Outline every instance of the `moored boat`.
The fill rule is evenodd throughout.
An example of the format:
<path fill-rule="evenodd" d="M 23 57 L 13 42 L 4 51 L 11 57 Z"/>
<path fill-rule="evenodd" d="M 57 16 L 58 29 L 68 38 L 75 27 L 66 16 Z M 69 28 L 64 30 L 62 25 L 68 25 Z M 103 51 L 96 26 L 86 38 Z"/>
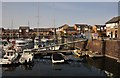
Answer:
<path fill-rule="evenodd" d="M 17 39 L 15 42 L 15 46 L 18 47 L 22 47 L 20 48 L 25 49 L 27 44 L 27 41 L 26 41 L 22 39 Z"/>
<path fill-rule="evenodd" d="M 50 50 L 59 50 L 60 49 L 60 45 L 53 45 L 55 46 L 50 46 Z"/>
<path fill-rule="evenodd" d="M 38 49 L 40 44 L 40 40 L 39 37 L 35 37 L 34 42 L 34 48 L 37 49 Z"/>
<path fill-rule="evenodd" d="M 25 63 L 29 63 L 33 61 L 33 52 L 32 54 L 33 49 L 24 49 L 21 57 L 20 57 L 19 61 L 21 64 Z"/>
<path fill-rule="evenodd" d="M 17 63 L 15 62 L 18 57 L 18 52 L 17 54 L 15 50 L 6 50 L 4 55 L 3 56 L 0 60 L 0 64 L 2 64 L 3 65 Z"/>
<path fill-rule="evenodd" d="M 77 56 L 80 57 L 85 56 L 87 54 L 82 52 L 81 51 L 76 49 L 75 51 L 74 49 L 72 53 Z"/>
<path fill-rule="evenodd" d="M 8 49 L 9 45 L 10 46 L 8 41 L 6 40 L 0 40 L 0 47 L 4 50 Z"/>
<path fill-rule="evenodd" d="M 62 54 L 63 53 L 56 53 L 52 54 L 52 63 L 64 63 L 65 62 L 64 57 Z"/>
<path fill-rule="evenodd" d="M 97 52 L 93 52 L 95 53 L 91 53 L 87 54 L 90 55 L 88 56 L 92 58 L 97 57 L 103 57 L 105 56 Z"/>

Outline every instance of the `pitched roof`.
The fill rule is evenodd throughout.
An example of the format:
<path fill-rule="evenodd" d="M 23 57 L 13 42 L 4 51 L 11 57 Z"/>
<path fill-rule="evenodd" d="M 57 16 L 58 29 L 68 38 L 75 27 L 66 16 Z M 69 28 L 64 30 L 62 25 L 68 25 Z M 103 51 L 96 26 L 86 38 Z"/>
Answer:
<path fill-rule="evenodd" d="M 76 31 L 74 27 L 69 27 L 65 30 L 72 31 Z"/>
<path fill-rule="evenodd" d="M 36 32 L 37 31 L 46 32 L 50 31 L 50 28 L 35 28 L 32 30 Z"/>
<path fill-rule="evenodd" d="M 89 25 L 86 24 L 75 24 L 75 26 L 80 27 L 78 26 L 85 27 Z"/>
<path fill-rule="evenodd" d="M 5 30 L 3 29 L 5 28 L 0 28 L 1 31 Z"/>
<path fill-rule="evenodd" d="M 57 28 L 69 27 L 69 25 L 65 24 L 59 27 Z"/>
<path fill-rule="evenodd" d="M 119 22 L 120 20 L 120 16 L 116 16 L 118 17 L 113 17 L 113 18 L 106 22 L 106 24 Z"/>
<path fill-rule="evenodd" d="M 20 26 L 19 29 L 29 29 L 29 26 Z"/>
<path fill-rule="evenodd" d="M 20 31 L 17 29 L 5 29 L 4 32 L 9 33 L 15 32 L 16 33 Z"/>
<path fill-rule="evenodd" d="M 98 28 L 101 27 L 105 27 L 105 25 L 94 25 Z"/>

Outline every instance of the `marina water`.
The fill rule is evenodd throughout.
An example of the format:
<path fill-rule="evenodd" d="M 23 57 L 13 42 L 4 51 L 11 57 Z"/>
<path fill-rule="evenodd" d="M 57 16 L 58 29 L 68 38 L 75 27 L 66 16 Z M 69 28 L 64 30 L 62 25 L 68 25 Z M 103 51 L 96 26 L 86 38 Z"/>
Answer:
<path fill-rule="evenodd" d="M 2 67 L 1 65 L 0 69 L 2 69 L 2 78 L 11 77 L 28 76 L 32 76 L 30 77 L 34 76 L 33 78 L 41 76 L 80 76 L 91 77 L 89 76 L 94 77 L 103 77 L 107 78 L 105 77 L 112 78 L 120 78 L 119 73 L 120 75 L 120 64 L 116 62 L 116 60 L 111 59 L 107 57 L 99 58 L 95 58 L 95 59 L 87 57 L 82 57 L 84 58 L 77 57 L 71 54 L 69 54 L 65 55 L 71 59 L 72 60 L 68 60 L 66 63 L 62 64 L 52 64 L 51 60 L 51 56 L 40 56 L 39 54 L 34 56 L 34 62 L 30 64 L 19 64 L 8 66 L 6 66 Z"/>
<path fill-rule="evenodd" d="M 109 58 L 105 57 L 106 58 L 95 59 L 91 59 L 87 58 L 85 62 L 76 61 L 81 59 L 75 57 L 71 55 L 67 55 L 72 58 L 76 58 L 76 59 L 73 60 L 68 62 L 69 63 L 61 64 L 52 64 L 51 62 L 51 58 L 50 60 L 48 55 L 47 57 L 49 58 L 43 57 L 43 58 L 36 56 L 38 57 L 34 58 L 34 63 L 26 65 L 14 65 L 7 67 L 3 67 L 2 70 L 2 74 L 3 78 L 5 77 L 3 76 L 98 76 L 102 77 L 102 76 L 106 77 L 108 75 L 104 72 L 107 71 L 108 71 L 108 74 L 114 78 L 115 76 L 115 78 L 119 78 L 120 70 L 119 71 L 120 67 L 120 64 L 116 63 L 115 60 L 113 60 Z"/>

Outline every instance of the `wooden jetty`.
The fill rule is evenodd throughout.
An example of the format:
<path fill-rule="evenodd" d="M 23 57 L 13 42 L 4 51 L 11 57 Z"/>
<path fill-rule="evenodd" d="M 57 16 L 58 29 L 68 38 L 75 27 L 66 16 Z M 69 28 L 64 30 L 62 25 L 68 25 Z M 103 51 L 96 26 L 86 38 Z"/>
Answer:
<path fill-rule="evenodd" d="M 37 49 L 33 49 L 32 53 L 33 51 L 33 54 L 49 54 L 52 53 L 50 54 L 58 52 L 63 53 L 70 53 L 74 50 L 48 50 L 50 49 L 48 48 L 52 46 L 46 46 L 47 47 L 42 47 L 42 50 L 41 48 Z M 79 42 L 86 41 L 86 39 L 82 39 L 84 40 L 79 40 L 65 43 L 60 44 L 56 44 L 61 46 L 64 45 L 68 45 L 66 46 L 70 47 L 69 44 L 73 44 Z M 55 45 L 51 45 L 53 46 L 51 47 L 57 46 Z M 43 50 L 43 48 L 45 49 L 47 50 Z"/>
<path fill-rule="evenodd" d="M 48 54 L 49 53 L 50 54 L 58 52 L 63 53 L 71 53 L 73 51 L 71 50 L 37 50 L 32 52 L 34 53 L 32 54 Z"/>

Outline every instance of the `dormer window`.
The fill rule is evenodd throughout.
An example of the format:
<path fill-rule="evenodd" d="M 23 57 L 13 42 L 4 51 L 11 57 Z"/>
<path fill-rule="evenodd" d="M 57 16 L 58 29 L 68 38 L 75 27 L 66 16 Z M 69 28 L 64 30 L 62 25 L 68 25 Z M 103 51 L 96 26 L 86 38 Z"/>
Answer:
<path fill-rule="evenodd" d="M 97 30 L 100 30 L 100 28 L 97 28 Z"/>
<path fill-rule="evenodd" d="M 101 30 L 103 30 L 103 27 L 101 27 Z"/>
<path fill-rule="evenodd" d="M 21 28 L 19 31 L 20 32 L 22 32 Z"/>
<path fill-rule="evenodd" d="M 88 30 L 88 28 L 85 28 L 85 30 Z"/>
<path fill-rule="evenodd" d="M 103 28 L 106 29 L 106 27 Z"/>
<path fill-rule="evenodd" d="M 27 32 L 29 32 L 28 28 L 26 31 Z"/>

